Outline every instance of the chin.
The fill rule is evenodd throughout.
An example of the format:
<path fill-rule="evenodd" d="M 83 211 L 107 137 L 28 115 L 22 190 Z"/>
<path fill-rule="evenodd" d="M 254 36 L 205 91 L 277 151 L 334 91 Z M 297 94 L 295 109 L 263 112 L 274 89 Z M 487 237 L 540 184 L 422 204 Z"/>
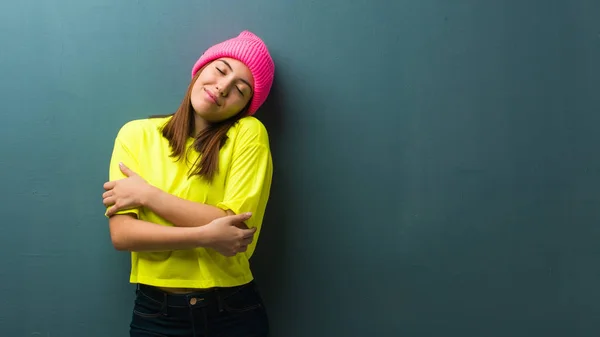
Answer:
<path fill-rule="evenodd" d="M 194 114 L 198 115 L 198 111 L 202 111 L 200 106 L 196 104 L 193 104 L 192 102 L 191 106 L 192 110 L 194 113 Z"/>
<path fill-rule="evenodd" d="M 194 116 L 197 117 L 201 118 L 205 121 L 209 123 L 213 123 L 215 122 L 210 113 L 207 113 L 205 109 L 202 108 L 204 107 L 196 107 L 192 105 Z"/>
<path fill-rule="evenodd" d="M 192 100 L 191 105 L 191 106 L 195 114 L 199 116 L 205 115 L 205 113 L 204 112 L 208 110 L 209 107 L 202 103 L 205 103 L 203 102 L 193 102 Z"/>
<path fill-rule="evenodd" d="M 195 117 L 199 117 L 207 121 L 209 120 L 207 114 L 203 113 L 202 110 L 197 110 L 199 109 L 194 108 L 193 112 Z"/>

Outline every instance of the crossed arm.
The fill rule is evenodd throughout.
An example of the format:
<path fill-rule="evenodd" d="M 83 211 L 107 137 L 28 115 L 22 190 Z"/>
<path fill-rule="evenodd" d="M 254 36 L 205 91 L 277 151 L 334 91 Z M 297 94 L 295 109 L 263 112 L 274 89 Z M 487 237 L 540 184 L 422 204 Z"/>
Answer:
<path fill-rule="evenodd" d="M 107 216 L 111 216 L 119 211 L 140 207 L 146 207 L 178 227 L 195 227 L 205 225 L 214 220 L 224 216 L 234 214 L 230 211 L 227 212 L 215 206 L 199 203 L 180 198 L 171 194 L 165 192 L 149 184 L 137 174 L 121 163 L 120 168 L 127 178 L 108 182 L 103 185 L 106 191 L 103 195 L 103 201 L 106 206 L 110 206 L 107 212 Z"/>
<path fill-rule="evenodd" d="M 159 225 L 138 219 L 129 214 L 121 214 L 112 216 L 109 221 L 111 239 L 115 249 L 125 251 L 164 251 L 190 249 L 200 247 L 211 248 L 226 256 L 232 256 L 240 252 L 246 251 L 247 247 L 253 240 L 255 229 L 242 229 L 235 227 L 236 224 L 245 221 L 251 216 L 248 212 L 243 214 L 227 216 L 216 219 L 205 226 L 193 227 L 172 227 Z"/>
<path fill-rule="evenodd" d="M 255 229 L 250 229 L 242 222 L 248 219 L 249 215 L 236 215 L 231 211 L 225 211 L 217 207 L 186 200 L 167 193 L 149 184 L 145 180 L 125 166 L 121 164 L 120 168 L 127 178 L 121 180 L 111 181 L 104 184 L 103 203 L 109 208 L 106 213 L 109 218 L 110 231 L 113 244 L 117 250 L 152 251 L 183 249 L 189 249 L 201 246 L 213 248 L 225 255 L 232 255 L 245 250 L 252 240 Z M 162 226 L 137 219 L 131 214 L 116 214 L 117 212 L 130 210 L 139 207 L 145 207 L 172 223 L 175 227 Z M 209 224 L 213 225 L 201 228 Z"/>

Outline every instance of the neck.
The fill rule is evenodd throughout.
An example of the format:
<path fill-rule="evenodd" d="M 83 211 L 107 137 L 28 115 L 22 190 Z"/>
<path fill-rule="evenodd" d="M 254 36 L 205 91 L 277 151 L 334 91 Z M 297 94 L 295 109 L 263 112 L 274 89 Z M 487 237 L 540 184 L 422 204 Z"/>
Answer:
<path fill-rule="evenodd" d="M 202 118 L 196 115 L 195 114 L 195 119 L 194 136 L 193 134 L 194 137 L 198 136 L 198 134 L 208 127 L 208 123 Z"/>

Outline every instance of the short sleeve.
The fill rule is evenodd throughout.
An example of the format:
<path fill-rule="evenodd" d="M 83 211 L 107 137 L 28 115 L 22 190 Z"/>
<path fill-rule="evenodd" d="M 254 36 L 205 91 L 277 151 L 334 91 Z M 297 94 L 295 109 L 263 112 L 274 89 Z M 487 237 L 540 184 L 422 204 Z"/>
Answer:
<path fill-rule="evenodd" d="M 136 148 L 136 139 L 140 138 L 135 136 L 136 129 L 132 121 L 123 126 L 119 131 L 115 140 L 109 167 L 109 181 L 113 181 L 125 178 L 127 177 L 120 171 L 119 164 L 121 162 L 131 169 L 135 172 L 139 172 L 139 163 L 138 159 L 139 151 L 131 151 Z M 117 214 L 124 214 L 133 213 L 139 218 L 139 208 L 135 208 L 133 209 L 124 210 L 114 213 Z M 109 207 L 105 209 L 107 212 Z"/>
<path fill-rule="evenodd" d="M 245 223 L 250 227 L 259 227 L 261 226 L 270 192 L 273 170 L 272 158 L 266 133 L 262 127 L 257 130 L 261 133 L 257 136 L 255 131 L 251 130 L 242 135 L 236 142 L 237 144 L 234 149 L 226 181 L 223 201 L 216 206 L 225 210 L 230 210 L 237 214 L 248 212 L 253 212 L 252 217 Z"/>

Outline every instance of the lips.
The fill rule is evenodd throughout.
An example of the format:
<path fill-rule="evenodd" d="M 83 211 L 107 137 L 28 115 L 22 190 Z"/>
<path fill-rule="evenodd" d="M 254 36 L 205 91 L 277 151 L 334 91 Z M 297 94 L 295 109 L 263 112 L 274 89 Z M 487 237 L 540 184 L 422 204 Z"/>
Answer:
<path fill-rule="evenodd" d="M 220 106 L 220 105 L 217 99 L 217 96 L 215 95 L 211 92 L 205 88 L 204 87 L 204 92 L 205 92 L 208 99 L 218 106 Z"/>

